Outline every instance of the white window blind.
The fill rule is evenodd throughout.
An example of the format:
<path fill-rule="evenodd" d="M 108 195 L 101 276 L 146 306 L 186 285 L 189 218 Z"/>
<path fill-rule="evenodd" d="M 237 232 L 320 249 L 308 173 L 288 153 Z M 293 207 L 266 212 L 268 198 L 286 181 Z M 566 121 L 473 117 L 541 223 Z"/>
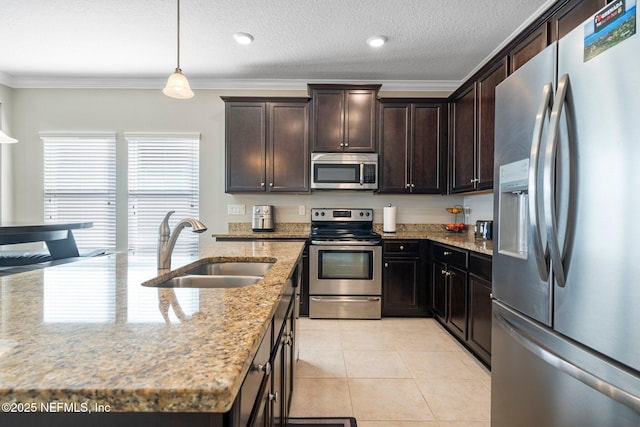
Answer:
<path fill-rule="evenodd" d="M 128 247 L 130 251 L 140 253 L 149 253 L 157 251 L 158 231 L 159 226 L 167 211 L 175 211 L 169 222 L 172 229 L 179 220 L 188 217 L 199 217 L 199 143 L 200 137 L 199 133 L 179 134 L 139 134 L 125 133 L 125 138 L 128 142 L 128 157 L 129 161 L 128 182 Z M 198 253 L 198 234 L 191 233 L 187 227 L 178 239 L 173 255 L 188 255 Z"/>
<path fill-rule="evenodd" d="M 93 221 L 93 227 L 88 229 L 74 230 L 73 234 L 79 249 L 102 248 L 115 250 L 116 232 L 115 220 L 116 214 L 115 197 L 116 193 L 115 134 L 64 134 L 40 133 L 44 146 L 44 223 L 87 221 Z"/>

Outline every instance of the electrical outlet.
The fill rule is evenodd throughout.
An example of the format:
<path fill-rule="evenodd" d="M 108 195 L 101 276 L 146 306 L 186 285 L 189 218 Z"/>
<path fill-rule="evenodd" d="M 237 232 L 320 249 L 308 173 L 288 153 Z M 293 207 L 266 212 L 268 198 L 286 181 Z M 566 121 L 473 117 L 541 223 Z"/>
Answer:
<path fill-rule="evenodd" d="M 464 214 L 466 215 L 470 215 L 471 211 L 471 208 L 468 206 L 464 206 Z"/>
<path fill-rule="evenodd" d="M 244 215 L 245 213 L 245 205 L 233 205 L 229 204 L 231 205 L 227 205 L 228 209 L 228 214 L 231 215 Z"/>
<path fill-rule="evenodd" d="M 300 205 L 299 207 L 298 205 L 298 214 L 301 215 L 305 215 L 306 213 L 306 207 L 304 205 Z"/>

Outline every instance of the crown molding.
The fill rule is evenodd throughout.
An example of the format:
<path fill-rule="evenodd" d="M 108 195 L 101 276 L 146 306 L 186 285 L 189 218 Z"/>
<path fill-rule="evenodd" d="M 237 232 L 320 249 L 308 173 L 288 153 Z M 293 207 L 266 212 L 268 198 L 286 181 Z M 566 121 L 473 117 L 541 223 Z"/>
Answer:
<path fill-rule="evenodd" d="M 2 72 L 0 72 L 0 84 L 10 87 L 14 87 L 13 84 L 13 78 L 12 76 Z"/>
<path fill-rule="evenodd" d="M 505 47 L 520 34 L 531 24 L 546 12 L 551 7 L 559 0 L 547 0 L 526 20 L 518 27 L 482 61 L 467 74 L 461 81 L 461 83 L 467 81 L 486 64 L 492 59 Z"/>
<path fill-rule="evenodd" d="M 453 91 L 461 85 L 462 81 L 444 80 L 352 80 L 282 79 L 202 79 L 189 77 L 190 84 L 193 89 L 228 89 L 285 90 L 307 90 L 307 83 L 322 83 L 358 84 L 371 83 L 382 84 L 382 91 Z M 161 89 L 165 83 L 166 78 L 125 78 L 71 77 L 23 76 L 12 76 L 0 73 L 0 82 L 10 87 L 19 89 L 24 88 L 109 89 Z"/>

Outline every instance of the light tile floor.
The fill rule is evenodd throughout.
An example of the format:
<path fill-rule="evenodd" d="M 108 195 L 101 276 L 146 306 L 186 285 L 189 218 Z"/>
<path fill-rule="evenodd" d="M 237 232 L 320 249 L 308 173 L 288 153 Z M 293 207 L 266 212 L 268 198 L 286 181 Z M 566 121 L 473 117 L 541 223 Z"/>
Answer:
<path fill-rule="evenodd" d="M 385 318 L 381 320 L 325 320 L 300 318 L 298 326 L 299 358 L 295 373 L 295 387 L 290 415 L 294 417 L 352 416 L 357 419 L 358 427 L 490 427 L 490 373 L 433 319 Z"/>

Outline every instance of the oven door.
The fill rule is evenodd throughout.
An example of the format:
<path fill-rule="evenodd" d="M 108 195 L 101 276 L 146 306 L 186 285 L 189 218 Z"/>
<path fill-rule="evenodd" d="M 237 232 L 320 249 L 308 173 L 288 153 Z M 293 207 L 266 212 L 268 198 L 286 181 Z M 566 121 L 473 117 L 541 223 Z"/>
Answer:
<path fill-rule="evenodd" d="M 382 247 L 378 245 L 371 246 L 318 244 L 310 246 L 310 295 L 381 295 L 382 287 L 381 275 L 382 271 Z"/>

